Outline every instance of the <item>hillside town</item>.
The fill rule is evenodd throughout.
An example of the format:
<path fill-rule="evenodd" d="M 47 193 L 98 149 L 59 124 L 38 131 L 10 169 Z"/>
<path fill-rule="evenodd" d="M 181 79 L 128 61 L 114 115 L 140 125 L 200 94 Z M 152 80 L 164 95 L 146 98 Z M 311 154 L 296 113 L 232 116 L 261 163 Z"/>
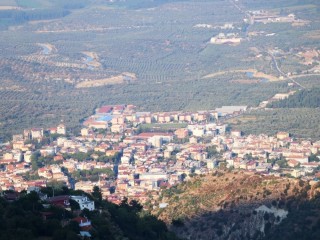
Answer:
<path fill-rule="evenodd" d="M 250 171 L 265 175 L 286 176 L 308 180 L 317 181 L 320 174 L 320 141 L 313 142 L 309 140 L 295 139 L 286 132 L 280 132 L 273 136 L 268 136 L 263 134 L 244 136 L 241 131 L 231 129 L 223 121 L 248 111 L 246 106 L 225 106 L 214 110 L 191 112 L 138 112 L 136 107 L 132 105 L 117 105 L 115 106 L 103 106 L 96 110 L 96 113 L 85 120 L 79 136 L 70 135 L 63 122 L 56 127 L 47 129 L 38 128 L 26 129 L 22 134 L 14 135 L 12 141 L 1 145 L 0 156 L 1 165 L 0 178 L 0 184 L 1 190 L 10 190 L 19 191 L 56 184 L 62 184 L 76 190 L 91 192 L 95 186 L 99 187 L 104 198 L 114 203 L 120 203 L 124 197 L 144 203 L 151 197 L 157 197 L 161 190 L 180 183 L 198 174 L 208 174 L 218 168 L 223 169 Z M 94 209 L 94 205 L 86 200 L 72 197 L 89 209 Z"/>

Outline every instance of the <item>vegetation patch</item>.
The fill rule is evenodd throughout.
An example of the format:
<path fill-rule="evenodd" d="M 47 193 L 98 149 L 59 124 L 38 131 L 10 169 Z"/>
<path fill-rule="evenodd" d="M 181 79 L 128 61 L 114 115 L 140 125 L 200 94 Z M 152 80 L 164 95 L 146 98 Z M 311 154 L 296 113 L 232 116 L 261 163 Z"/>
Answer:
<path fill-rule="evenodd" d="M 188 124 L 186 123 L 169 123 L 167 124 L 141 124 L 140 127 L 141 131 L 145 132 L 152 131 L 161 131 L 159 132 L 165 131 L 165 132 L 169 130 L 175 130 L 180 128 L 184 128 L 187 127 Z"/>
<path fill-rule="evenodd" d="M 304 36 L 310 39 L 317 40 L 319 40 L 320 38 L 320 30 L 313 30 L 315 31 L 311 31 L 305 34 Z"/>
<path fill-rule="evenodd" d="M 235 70 L 225 71 L 213 73 L 206 75 L 203 77 L 201 78 L 204 79 L 213 78 L 222 75 L 226 75 L 236 73 L 251 73 L 253 78 L 261 78 L 266 79 L 269 81 L 277 81 L 281 80 L 277 77 L 257 71 L 256 69 L 249 69 L 245 70 Z"/>
<path fill-rule="evenodd" d="M 286 99 L 280 100 L 282 101 L 273 102 L 268 105 L 268 107 L 275 108 L 319 108 L 320 106 L 320 88 L 315 88 L 311 89 L 304 89 L 295 94 L 290 96 Z"/>
<path fill-rule="evenodd" d="M 126 82 L 127 81 L 137 80 L 135 74 L 129 73 L 123 73 L 121 74 L 113 77 L 95 80 L 92 80 L 81 82 L 77 84 L 76 83 L 76 88 L 86 88 L 99 87 L 108 85 L 121 84 Z"/>
<path fill-rule="evenodd" d="M 317 140 L 320 138 L 320 127 L 319 123 L 320 115 L 320 111 L 316 111 L 312 108 L 283 108 L 279 109 L 260 110 L 252 111 L 243 115 L 244 118 L 249 118 L 254 117 L 256 120 L 248 121 L 241 121 L 242 117 L 239 118 L 239 121 L 231 122 L 230 127 L 243 131 L 246 134 L 259 134 L 263 133 L 269 135 L 273 135 L 280 131 L 286 131 L 290 133 L 295 137 L 302 138 L 309 138 Z"/>

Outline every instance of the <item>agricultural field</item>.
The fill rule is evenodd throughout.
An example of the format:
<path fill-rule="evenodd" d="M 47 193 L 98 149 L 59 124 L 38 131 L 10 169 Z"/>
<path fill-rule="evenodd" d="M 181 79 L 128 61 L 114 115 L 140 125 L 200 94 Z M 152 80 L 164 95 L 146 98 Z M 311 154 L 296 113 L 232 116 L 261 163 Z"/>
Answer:
<path fill-rule="evenodd" d="M 293 137 L 300 138 L 304 138 L 316 140 L 320 139 L 320 127 L 319 123 L 320 113 L 319 109 L 309 108 L 285 108 L 281 109 L 274 109 L 253 111 L 244 115 L 237 119 L 233 119 L 228 122 L 232 128 L 241 130 L 247 135 L 252 134 L 256 134 L 263 133 L 269 135 L 274 135 L 280 131 L 286 131 L 290 133 Z"/>
<path fill-rule="evenodd" d="M 184 128 L 187 127 L 188 124 L 186 123 L 167 123 L 161 124 L 157 123 L 154 123 L 150 124 L 143 124 L 140 126 L 140 130 L 144 132 L 150 132 L 154 131 L 159 132 L 163 132 L 174 131 L 180 128 Z"/>
<path fill-rule="evenodd" d="M 16 1 L 14 0 L 3 0 L 2 2 L 1 0 L 0 6 L 17 6 Z M 6 8 L 0 8 L 0 9 L 4 10 Z"/>
<path fill-rule="evenodd" d="M 99 0 L 67 0 L 6 0 L 1 2 L 1 6 L 16 6 L 22 9 L 0 11 L 0 97 L 1 101 L 0 114 L 0 138 L 7 139 L 10 134 L 26 127 L 39 126 L 47 126 L 57 123 L 62 119 L 72 128 L 80 127 L 82 119 L 89 115 L 101 104 L 135 104 L 142 110 L 157 111 L 210 109 L 224 105 L 242 105 L 255 106 L 277 93 L 290 91 L 288 84 L 291 80 L 281 75 L 275 66 L 273 56 L 284 73 L 289 73 L 298 81 L 310 86 L 317 84 L 317 74 L 313 68 L 317 67 L 318 58 L 314 58 L 312 65 L 305 65 L 299 53 L 314 49 L 319 50 L 317 34 L 320 30 L 319 3 L 313 0 L 302 1 L 294 0 L 267 1 L 257 0 L 222 1 L 218 0 L 184 1 L 163 0 L 155 1 L 148 0 L 138 1 L 131 0 L 110 2 Z M 303 22 L 303 27 L 286 22 L 249 24 L 244 21 L 249 11 L 262 9 L 285 16 L 292 13 Z M 242 39 L 240 44 L 210 44 L 210 39 L 220 33 L 235 35 Z"/>

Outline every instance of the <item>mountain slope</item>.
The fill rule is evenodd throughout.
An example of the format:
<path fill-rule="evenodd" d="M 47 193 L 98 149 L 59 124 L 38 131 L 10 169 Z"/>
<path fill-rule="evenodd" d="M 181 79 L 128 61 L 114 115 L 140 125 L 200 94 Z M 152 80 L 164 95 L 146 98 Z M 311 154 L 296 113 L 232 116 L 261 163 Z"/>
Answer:
<path fill-rule="evenodd" d="M 186 239 L 263 239 L 266 234 L 273 232 L 276 226 L 289 215 L 287 203 L 291 201 L 296 202 L 306 198 L 307 192 L 310 187 L 308 183 L 297 179 L 285 178 L 280 178 L 272 176 L 263 176 L 252 173 L 236 172 L 217 172 L 209 176 L 201 177 L 196 177 L 190 181 L 171 189 L 163 191 L 159 199 L 159 203 L 168 203 L 168 207 L 161 209 L 157 209 L 153 211 L 159 218 L 170 224 L 170 228 L 180 237 Z M 304 198 L 299 197 L 303 194 Z"/>

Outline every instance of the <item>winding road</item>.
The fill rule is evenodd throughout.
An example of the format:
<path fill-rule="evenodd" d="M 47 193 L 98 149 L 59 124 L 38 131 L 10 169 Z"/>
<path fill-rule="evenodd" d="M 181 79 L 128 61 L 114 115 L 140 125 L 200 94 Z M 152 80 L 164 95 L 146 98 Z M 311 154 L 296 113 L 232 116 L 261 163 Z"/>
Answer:
<path fill-rule="evenodd" d="M 297 85 L 301 87 L 303 89 L 305 89 L 305 87 L 295 80 L 283 72 L 282 71 L 279 67 L 275 57 L 272 53 L 268 51 L 267 53 L 272 57 L 272 60 L 277 70 L 280 74 L 281 75 L 287 78 Z"/>

